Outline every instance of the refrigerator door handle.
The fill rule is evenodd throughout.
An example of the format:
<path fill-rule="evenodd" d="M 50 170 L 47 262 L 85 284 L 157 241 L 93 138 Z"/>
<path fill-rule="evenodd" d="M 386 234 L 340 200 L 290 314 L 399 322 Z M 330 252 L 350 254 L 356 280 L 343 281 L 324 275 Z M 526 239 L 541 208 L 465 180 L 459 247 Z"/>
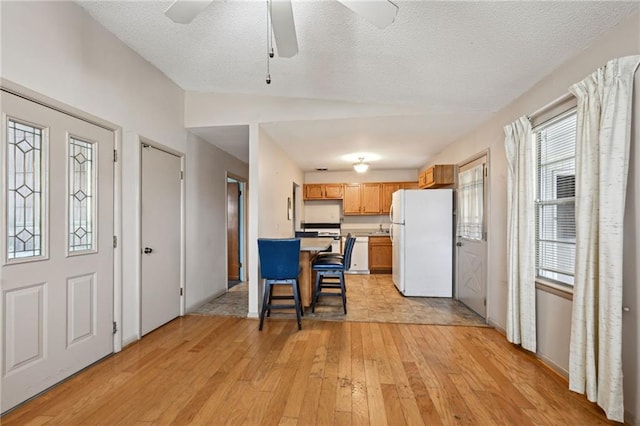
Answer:
<path fill-rule="evenodd" d="M 393 244 L 393 230 L 394 226 L 393 223 L 392 223 L 389 229 L 390 232 L 389 233 L 390 239 Z"/>
<path fill-rule="evenodd" d="M 393 202 L 390 207 L 389 218 L 391 223 L 393 223 Z"/>

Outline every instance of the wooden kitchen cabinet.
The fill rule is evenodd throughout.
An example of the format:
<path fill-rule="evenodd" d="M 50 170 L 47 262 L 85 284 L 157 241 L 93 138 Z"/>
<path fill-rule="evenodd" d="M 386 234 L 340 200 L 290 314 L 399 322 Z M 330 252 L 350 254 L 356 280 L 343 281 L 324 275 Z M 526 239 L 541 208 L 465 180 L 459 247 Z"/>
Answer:
<path fill-rule="evenodd" d="M 401 183 L 381 183 L 381 214 L 389 214 L 392 201 L 392 193 L 400 189 L 401 189 Z"/>
<path fill-rule="evenodd" d="M 417 181 L 413 181 L 409 182 L 402 182 L 400 183 L 401 187 L 401 189 L 419 189 L 419 186 Z"/>
<path fill-rule="evenodd" d="M 344 184 L 343 193 L 343 213 L 346 215 L 353 215 L 360 214 L 361 210 L 361 195 L 360 184 Z"/>
<path fill-rule="evenodd" d="M 344 184 L 343 211 L 344 215 L 361 215 L 380 214 L 381 192 L 380 193 L 381 183 L 363 183 L 361 184 Z"/>
<path fill-rule="evenodd" d="M 366 215 L 367 214 L 380 214 L 381 210 L 381 183 L 362 183 L 361 186 L 361 213 Z"/>
<path fill-rule="evenodd" d="M 431 188 L 436 188 L 451 185 L 454 183 L 454 172 L 455 166 L 451 164 L 446 165 L 435 165 L 430 167 L 419 175 L 419 187 L 424 189 Z"/>
<path fill-rule="evenodd" d="M 369 267 L 370 273 L 392 273 L 392 245 L 390 237 L 386 236 L 370 236 L 369 239 L 368 252 L 369 256 Z"/>
<path fill-rule="evenodd" d="M 344 184 L 343 211 L 345 215 L 380 215 L 389 213 L 392 200 L 392 193 L 400 189 L 418 189 L 418 182 L 384 182 L 378 183 Z"/>
<path fill-rule="evenodd" d="M 327 184 L 304 184 L 304 200 L 325 200 L 338 199 L 338 200 L 343 198 L 343 185 L 340 183 L 331 183 Z"/>

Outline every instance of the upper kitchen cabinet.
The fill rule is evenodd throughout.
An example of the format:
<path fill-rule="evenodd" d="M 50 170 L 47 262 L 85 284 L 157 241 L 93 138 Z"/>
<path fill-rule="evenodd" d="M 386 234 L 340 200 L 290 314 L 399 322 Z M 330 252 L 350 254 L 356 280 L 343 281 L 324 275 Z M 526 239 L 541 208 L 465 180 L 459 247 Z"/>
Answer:
<path fill-rule="evenodd" d="M 344 184 L 343 210 L 345 215 L 380 215 L 389 213 L 392 200 L 392 193 L 400 189 L 418 189 L 418 182 L 384 182 L 378 183 Z"/>
<path fill-rule="evenodd" d="M 361 184 L 344 184 L 343 201 L 343 213 L 346 215 L 354 215 L 361 214 Z"/>
<path fill-rule="evenodd" d="M 362 208 L 361 213 L 364 214 L 380 214 L 381 210 L 381 183 L 365 183 L 361 185 L 362 198 L 361 205 Z"/>
<path fill-rule="evenodd" d="M 380 214 L 381 183 L 364 183 L 362 184 L 344 184 L 343 211 L 345 215 L 357 215 Z"/>
<path fill-rule="evenodd" d="M 411 182 L 401 182 L 400 185 L 400 189 L 419 189 L 418 183 L 417 181 L 413 181 Z"/>
<path fill-rule="evenodd" d="M 419 189 L 418 182 L 416 181 L 411 181 L 407 182 L 389 182 L 381 183 L 381 214 L 389 214 L 392 201 L 392 194 L 396 191 L 400 189 Z"/>
<path fill-rule="evenodd" d="M 329 183 L 325 184 L 304 184 L 304 200 L 338 200 L 343 199 L 343 184 L 339 183 Z"/>
<path fill-rule="evenodd" d="M 454 170 L 455 166 L 451 164 L 447 165 L 435 165 L 430 167 L 419 175 L 419 187 L 424 189 L 431 188 L 437 188 L 454 184 Z"/>
<path fill-rule="evenodd" d="M 392 193 L 400 189 L 404 189 L 403 184 L 399 183 L 381 183 L 381 214 L 389 214 L 392 201 Z M 417 190 L 417 184 L 416 187 Z"/>

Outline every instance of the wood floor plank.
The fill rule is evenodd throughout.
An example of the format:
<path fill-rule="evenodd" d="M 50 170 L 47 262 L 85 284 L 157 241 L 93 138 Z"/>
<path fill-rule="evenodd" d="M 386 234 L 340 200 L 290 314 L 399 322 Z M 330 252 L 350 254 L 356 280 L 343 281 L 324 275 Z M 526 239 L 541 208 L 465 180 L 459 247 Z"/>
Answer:
<path fill-rule="evenodd" d="M 348 418 L 351 423 L 352 395 L 352 369 L 351 346 L 352 346 L 351 323 L 342 323 L 342 329 L 339 358 L 338 363 L 338 382 L 336 390 L 336 398 L 335 411 L 342 413 L 348 413 L 348 416 L 335 414 L 336 421 L 344 422 L 344 418 Z"/>
<path fill-rule="evenodd" d="M 555 425 L 560 424 L 609 425 L 601 410 L 583 396 L 570 392 L 566 381 L 534 357 L 508 343 L 502 335 L 490 328 L 430 326 L 424 325 L 321 322 L 305 319 L 303 331 L 297 331 L 295 320 L 270 318 L 261 333 L 256 320 L 226 317 L 187 316 L 174 321 L 1 417 L 2 426 L 51 424 L 76 425 L 163 425 L 168 424 L 323 425 L 418 424 L 439 425 Z"/>
<path fill-rule="evenodd" d="M 365 371 L 369 413 L 370 424 L 377 425 L 387 425 L 387 415 L 384 402 L 384 397 L 379 379 L 377 367 L 375 360 L 371 359 L 364 359 Z"/>

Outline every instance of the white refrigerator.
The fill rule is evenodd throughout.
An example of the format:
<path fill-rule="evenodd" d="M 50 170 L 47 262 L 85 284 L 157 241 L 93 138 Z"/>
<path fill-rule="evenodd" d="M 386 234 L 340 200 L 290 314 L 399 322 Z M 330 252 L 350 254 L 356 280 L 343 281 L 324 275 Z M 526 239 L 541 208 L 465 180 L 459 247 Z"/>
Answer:
<path fill-rule="evenodd" d="M 394 192 L 390 215 L 391 222 L 392 256 L 392 278 L 395 285 L 404 296 L 443 297 L 452 297 L 453 293 L 453 191 L 449 189 L 431 189 L 429 190 L 401 190 Z"/>

